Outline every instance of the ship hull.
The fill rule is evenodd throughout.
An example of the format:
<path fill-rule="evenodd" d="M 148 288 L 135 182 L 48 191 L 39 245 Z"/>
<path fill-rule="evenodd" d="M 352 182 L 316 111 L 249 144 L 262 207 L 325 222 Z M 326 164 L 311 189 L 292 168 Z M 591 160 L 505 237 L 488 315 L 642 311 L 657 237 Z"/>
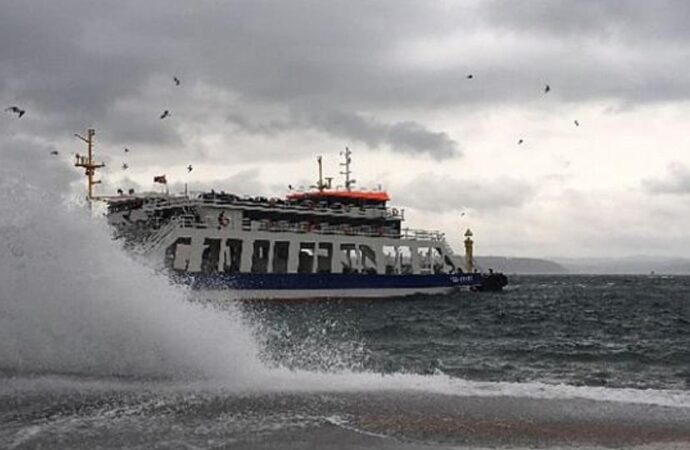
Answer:
<path fill-rule="evenodd" d="M 292 299 L 315 298 L 378 298 L 406 296 L 416 294 L 443 294 L 459 288 L 470 288 L 481 284 L 481 276 L 477 274 L 447 274 L 389 275 L 367 274 L 224 274 L 180 273 L 176 275 L 177 280 L 187 285 L 204 297 L 214 297 L 252 299 Z"/>

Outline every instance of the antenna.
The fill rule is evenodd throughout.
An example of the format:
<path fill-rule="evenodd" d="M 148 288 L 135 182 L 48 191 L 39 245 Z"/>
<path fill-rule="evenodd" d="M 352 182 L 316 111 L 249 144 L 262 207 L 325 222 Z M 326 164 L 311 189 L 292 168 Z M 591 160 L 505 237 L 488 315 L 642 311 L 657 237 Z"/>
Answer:
<path fill-rule="evenodd" d="M 352 152 L 350 150 L 347 146 L 344 153 L 345 158 L 345 162 L 340 164 L 340 166 L 344 166 L 345 170 L 340 172 L 341 175 L 345 175 L 345 187 L 347 191 L 351 191 L 351 185 L 357 181 L 349 178 L 352 172 L 350 169 L 351 160 L 351 156 Z M 340 155 L 343 155 L 342 151 Z"/>
<path fill-rule="evenodd" d="M 322 192 L 326 186 L 323 181 L 322 159 L 322 156 L 319 155 L 317 158 L 318 168 L 319 172 L 319 176 L 317 185 L 317 189 Z"/>
<path fill-rule="evenodd" d="M 87 138 L 75 133 L 74 136 L 85 142 L 87 145 L 88 152 L 87 156 L 76 155 L 75 167 L 81 167 L 85 169 L 85 173 L 87 177 L 87 183 L 88 191 L 87 200 L 94 200 L 93 191 L 94 185 L 101 183 L 101 180 L 93 180 L 97 169 L 105 167 L 105 164 L 101 163 L 96 163 L 93 158 L 93 152 L 95 129 L 87 129 Z"/>

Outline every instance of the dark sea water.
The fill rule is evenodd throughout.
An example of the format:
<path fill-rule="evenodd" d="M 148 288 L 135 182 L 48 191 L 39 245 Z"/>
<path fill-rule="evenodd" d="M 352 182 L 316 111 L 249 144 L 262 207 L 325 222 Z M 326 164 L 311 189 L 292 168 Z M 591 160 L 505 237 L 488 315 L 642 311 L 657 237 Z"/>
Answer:
<path fill-rule="evenodd" d="M 544 383 L 643 389 L 690 389 L 690 277 L 610 276 L 513 276 L 506 292 L 474 295 L 465 292 L 444 296 L 421 296 L 397 301 L 342 302 L 245 306 L 254 323 L 263 323 L 262 333 L 272 358 L 298 367 L 325 368 L 341 365 L 382 373 L 444 374 L 469 380 L 521 382 L 536 381 Z M 340 350 L 343 361 L 310 348 L 323 345 Z"/>
<path fill-rule="evenodd" d="M 54 363 L 30 367 L 5 364 L 0 376 L 0 448 L 229 448 L 313 449 L 378 448 L 390 449 L 463 448 L 603 448 L 690 449 L 690 277 L 604 276 L 515 276 L 505 293 L 460 293 L 389 300 L 271 303 L 229 302 L 221 308 L 205 306 L 207 314 L 234 318 L 225 325 L 249 330 L 250 340 L 234 334 L 220 335 L 212 345 L 192 347 L 194 353 L 206 350 L 216 359 L 227 359 L 213 375 L 181 373 L 171 363 L 152 375 L 140 360 L 129 360 L 127 352 L 147 351 L 145 339 L 120 348 L 107 359 L 125 358 L 116 373 L 98 369 L 109 363 L 91 357 L 75 371 Z M 240 351 L 254 341 L 259 367 Z M 184 333 L 185 320 L 169 324 L 171 337 Z M 232 349 L 225 358 L 223 349 Z"/>

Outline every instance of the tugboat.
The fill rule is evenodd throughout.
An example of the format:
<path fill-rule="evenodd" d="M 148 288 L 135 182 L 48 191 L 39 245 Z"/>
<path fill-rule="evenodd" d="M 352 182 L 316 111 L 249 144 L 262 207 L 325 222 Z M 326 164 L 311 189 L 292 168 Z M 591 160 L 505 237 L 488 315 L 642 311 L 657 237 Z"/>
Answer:
<path fill-rule="evenodd" d="M 347 148 L 343 154 L 344 188 L 332 188 L 332 178 L 323 178 L 321 156 L 317 159 L 319 171 L 318 183 L 309 190 L 292 191 L 283 198 L 250 197 L 212 190 L 194 195 L 184 194 L 119 192 L 114 196 L 93 196 L 94 172 L 102 166 L 93 160 L 93 130 L 88 131 L 88 156 L 77 156 L 76 166 L 84 168 L 88 179 L 89 200 L 106 202 L 108 222 L 114 227 L 116 236 L 123 239 L 127 248 L 158 260 L 174 279 L 208 295 L 217 294 L 225 298 L 234 295 L 243 299 L 320 298 L 366 298 L 445 293 L 456 289 L 499 290 L 508 282 L 504 277 L 498 282 L 488 274 L 478 273 L 473 264 L 471 230 L 466 230 L 465 257 L 455 254 L 441 232 L 403 228 L 404 210 L 387 206 L 391 196 L 385 191 L 355 189 L 351 173 L 352 152 Z M 153 180 L 167 186 L 167 179 L 162 175 Z"/>

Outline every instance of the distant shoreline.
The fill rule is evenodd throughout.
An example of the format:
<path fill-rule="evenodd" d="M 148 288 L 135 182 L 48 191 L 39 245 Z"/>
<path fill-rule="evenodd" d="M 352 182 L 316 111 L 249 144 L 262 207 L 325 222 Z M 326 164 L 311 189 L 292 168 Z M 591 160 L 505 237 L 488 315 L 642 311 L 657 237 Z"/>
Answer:
<path fill-rule="evenodd" d="M 496 256 L 481 256 L 476 258 L 476 264 L 484 270 L 490 269 L 508 274 L 527 275 L 690 275 L 690 259 L 680 258 L 633 257 L 613 258 L 532 258 Z"/>

